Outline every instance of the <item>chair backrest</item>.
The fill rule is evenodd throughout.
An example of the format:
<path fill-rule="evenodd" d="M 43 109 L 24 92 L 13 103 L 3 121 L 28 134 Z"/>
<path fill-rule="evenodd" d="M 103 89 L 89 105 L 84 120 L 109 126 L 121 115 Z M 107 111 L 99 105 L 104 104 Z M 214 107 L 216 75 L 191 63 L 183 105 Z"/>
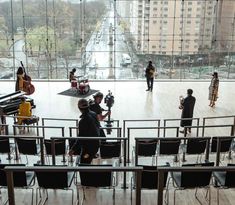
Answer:
<path fill-rule="evenodd" d="M 212 176 L 212 171 L 208 171 L 198 172 L 197 171 L 193 172 L 186 172 L 182 171 L 181 174 L 181 186 L 185 188 L 189 188 L 202 187 L 208 186 L 210 184 L 211 174 Z M 191 166 L 193 167 L 214 166 L 214 162 L 208 162 L 208 163 L 190 164 L 186 164 L 182 165 L 182 167 Z"/>
<path fill-rule="evenodd" d="M 78 143 L 76 143 L 75 147 L 73 149 L 74 152 L 73 155 L 80 155 L 81 153 L 81 145 Z M 69 149 L 71 149 L 77 140 L 78 139 L 74 139 L 72 138 L 70 139 L 69 140 Z"/>
<path fill-rule="evenodd" d="M 233 138 L 229 137 L 224 137 L 220 139 L 221 143 L 220 153 L 221 152 L 228 152 L 230 149 L 232 142 Z M 217 141 L 218 137 L 213 137 L 212 139 L 211 152 L 217 152 Z"/>
<path fill-rule="evenodd" d="M 120 157 L 121 153 L 121 142 L 119 141 L 117 142 L 101 142 L 100 149 L 100 154 L 101 158 L 106 159 L 111 158 Z"/>
<path fill-rule="evenodd" d="M 13 175 L 14 186 L 17 187 L 23 187 L 27 186 L 27 183 L 26 174 L 23 170 L 23 172 L 14 172 Z M 5 170 L 4 171 L 5 166 L 25 166 L 25 164 L 0 164 L 0 186 L 7 186 L 7 182 Z"/>
<path fill-rule="evenodd" d="M 160 167 L 167 167 L 170 165 L 166 165 L 162 166 L 143 166 L 142 179 L 142 188 L 153 189 L 157 189 L 158 187 L 158 172 L 157 168 Z M 165 172 L 164 175 L 164 188 L 166 185 L 168 174 L 168 172 Z"/>
<path fill-rule="evenodd" d="M 37 146 L 36 139 L 25 139 L 20 138 L 16 139 L 16 141 L 19 153 L 31 155 L 36 155 L 37 153 Z"/>
<path fill-rule="evenodd" d="M 227 171 L 226 173 L 225 186 L 228 187 L 235 187 L 235 171 Z M 235 164 L 229 164 L 226 166 L 235 166 Z"/>
<path fill-rule="evenodd" d="M 0 153 L 10 153 L 10 145 L 9 138 L 6 138 L 0 137 Z"/>
<path fill-rule="evenodd" d="M 91 172 L 79 171 L 81 183 L 82 186 L 99 187 L 108 187 L 112 186 L 112 171 L 99 172 L 94 170 L 94 171 Z M 79 166 L 90 166 L 107 167 L 112 167 L 112 165 L 99 165 L 83 164 L 79 164 Z"/>
<path fill-rule="evenodd" d="M 200 154 L 204 153 L 206 148 L 207 142 L 209 140 L 205 139 L 200 139 L 194 138 L 192 139 L 188 139 L 187 142 L 187 146 L 186 153 L 189 154 Z"/>
<path fill-rule="evenodd" d="M 64 189 L 69 187 L 68 180 L 68 171 L 59 172 L 55 171 L 35 171 L 35 172 L 39 187 L 47 189 Z M 39 166 L 40 168 L 45 167 L 49 167 L 50 165 L 47 166 L 43 165 L 37 165 L 36 163 L 35 167 Z M 59 167 L 66 167 L 64 166 L 56 166 Z M 54 168 L 54 165 L 53 166 Z"/>
<path fill-rule="evenodd" d="M 58 139 L 54 140 L 55 142 L 55 155 L 62 155 L 66 153 L 66 143 L 65 139 Z M 51 147 L 52 145 L 52 140 L 49 139 L 45 139 L 44 142 L 46 150 L 46 154 L 51 155 L 52 153 Z"/>
<path fill-rule="evenodd" d="M 152 156 L 156 154 L 156 151 L 158 140 L 156 139 L 152 140 L 139 140 L 137 145 L 138 147 L 138 151 L 137 155 L 140 156 Z"/>
<path fill-rule="evenodd" d="M 179 148 L 181 141 L 180 139 L 161 139 L 160 141 L 160 145 L 159 154 L 168 155 L 173 155 L 178 154 L 179 150 Z"/>

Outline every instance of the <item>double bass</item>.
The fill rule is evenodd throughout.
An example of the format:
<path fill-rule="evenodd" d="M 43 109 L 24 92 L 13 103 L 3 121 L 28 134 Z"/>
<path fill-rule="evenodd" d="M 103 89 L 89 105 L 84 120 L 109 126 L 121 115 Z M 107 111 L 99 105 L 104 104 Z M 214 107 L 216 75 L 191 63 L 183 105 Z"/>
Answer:
<path fill-rule="evenodd" d="M 30 95 L 34 93 L 35 89 L 34 85 L 31 83 L 32 80 L 30 76 L 28 75 L 27 74 L 24 66 L 22 62 L 22 61 L 20 62 L 22 67 L 24 71 L 24 75 L 23 80 L 24 78 L 23 87 L 23 91 L 26 92 L 26 95 Z"/>

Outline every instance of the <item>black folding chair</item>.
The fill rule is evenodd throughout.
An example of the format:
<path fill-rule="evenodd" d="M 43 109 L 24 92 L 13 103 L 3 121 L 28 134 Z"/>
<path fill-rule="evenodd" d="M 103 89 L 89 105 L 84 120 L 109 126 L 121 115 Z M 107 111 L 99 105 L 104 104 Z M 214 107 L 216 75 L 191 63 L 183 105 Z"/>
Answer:
<path fill-rule="evenodd" d="M 197 192 L 198 188 L 206 188 L 209 193 L 209 205 L 211 201 L 210 183 L 212 172 L 213 171 L 204 171 L 196 172 L 198 171 L 192 172 L 186 172 L 182 171 L 180 172 L 171 172 L 171 176 L 173 180 L 173 183 L 176 188 L 174 191 L 174 205 L 175 205 L 176 192 L 177 190 L 192 189 L 196 189 L 195 194 L 196 199 L 198 200 L 200 204 L 202 204 L 198 197 L 197 196 Z M 210 166 L 214 166 L 214 162 L 208 162 L 210 163 L 191 164 L 185 164 L 181 166 L 184 167 L 189 166 L 191 167 L 195 167 Z M 207 198 L 207 193 L 206 196 Z"/>
<path fill-rule="evenodd" d="M 36 176 L 38 183 L 38 187 L 36 193 L 36 203 L 37 205 L 42 201 L 42 197 L 41 190 L 42 189 L 46 190 L 46 197 L 43 202 L 42 204 L 46 204 L 45 203 L 48 199 L 48 189 L 55 189 L 70 190 L 72 193 L 72 202 L 71 204 L 73 205 L 74 193 L 73 189 L 70 189 L 71 186 L 74 179 L 75 172 L 73 171 L 65 171 L 61 172 L 55 171 L 48 171 L 44 170 L 46 171 L 35 171 Z M 40 199 L 38 203 L 38 201 L 38 191 L 39 192 Z M 47 167 L 47 169 L 50 165 L 48 166 L 40 166 L 40 168 Z M 35 167 L 39 166 L 40 165 L 35 165 Z M 57 166 L 60 167 L 65 167 L 63 166 Z M 77 198 L 78 200 L 78 195 Z"/>
<path fill-rule="evenodd" d="M 73 152 L 74 150 L 73 155 L 76 156 L 77 156 L 76 163 L 77 166 L 79 163 L 81 151 L 81 145 L 78 143 L 76 143 L 77 140 L 78 139 L 74 139 L 71 137 L 68 141 L 69 145 L 68 149 L 71 150 L 72 146 L 73 147 Z M 73 162 L 73 157 L 71 156 L 70 162 Z M 75 147 L 74 148 L 73 145 L 74 147 L 75 142 L 76 144 Z"/>
<path fill-rule="evenodd" d="M 22 171 L 20 172 L 13 172 L 13 177 L 14 187 L 17 188 L 31 189 L 32 190 L 32 194 L 31 203 L 33 205 L 33 201 L 34 189 L 31 187 L 34 185 L 35 179 L 34 181 L 35 177 L 34 172 L 26 171 Z M 25 166 L 25 164 L 0 164 L 0 189 L 3 188 L 7 188 L 7 179 L 6 175 L 5 170 L 4 171 L 5 166 Z M 7 200 L 2 204 L 6 204 L 8 202 L 8 198 Z"/>
<path fill-rule="evenodd" d="M 63 155 L 63 159 L 62 162 L 63 162 L 67 161 L 65 160 L 66 148 L 66 140 L 64 139 L 56 139 L 54 140 L 55 144 L 55 156 Z M 44 142 L 46 150 L 46 152 L 48 159 L 48 164 L 50 164 L 49 155 L 52 155 L 52 140 L 48 139 L 45 139 Z"/>
<path fill-rule="evenodd" d="M 28 164 L 28 159 L 27 155 L 34 155 L 34 156 L 39 154 L 40 152 L 40 147 L 38 143 L 37 145 L 37 140 L 35 139 L 28 139 L 18 138 L 17 137 L 16 142 L 18 149 L 19 154 L 22 154 L 26 156 L 26 164 Z"/>
<path fill-rule="evenodd" d="M 223 153 L 224 154 L 223 161 L 225 157 L 225 154 L 230 152 L 231 151 L 231 147 L 233 140 L 233 138 L 231 137 L 220 137 L 220 153 Z M 212 140 L 211 147 L 211 151 L 212 153 L 216 153 L 217 151 L 217 142 L 219 137 L 213 137 Z"/>
<path fill-rule="evenodd" d="M 154 158 L 155 160 L 157 146 L 158 140 L 156 139 L 148 139 L 144 140 L 138 140 L 137 146 L 138 146 L 137 158 L 138 157 L 152 157 L 152 166 L 154 163 Z M 134 154 L 135 152 L 133 148 L 133 152 L 132 157 L 134 160 Z"/>
<path fill-rule="evenodd" d="M 102 141 L 100 145 L 100 158 L 103 159 L 111 159 L 116 158 L 120 159 L 118 161 L 118 165 L 120 165 L 121 155 L 121 143 L 120 141 L 114 142 Z"/>
<path fill-rule="evenodd" d="M 202 162 L 201 161 L 202 156 L 205 152 L 208 140 L 207 139 L 197 138 L 193 138 L 191 139 L 187 139 L 186 145 L 187 146 L 183 148 L 183 152 L 188 155 L 197 155 L 196 163 L 198 163 L 198 161 Z M 199 157 L 200 155 L 200 159 Z"/>
<path fill-rule="evenodd" d="M 217 191 L 217 204 L 219 205 L 219 190 L 222 189 L 235 188 L 235 171 L 215 171 L 214 173 L 213 171 L 213 176 L 216 184 L 217 186 L 216 185 Z M 235 164 L 229 164 L 226 166 L 230 167 L 228 166 L 235 166 Z"/>
<path fill-rule="evenodd" d="M 13 152 L 13 147 L 11 146 L 9 138 L 0 137 L 0 153 L 3 154 L 8 154 L 7 160 L 11 160 L 12 159 L 11 155 Z"/>
<path fill-rule="evenodd" d="M 113 200 L 115 200 L 115 183 L 114 185 L 115 180 L 112 171 L 99 172 L 94 170 L 95 171 L 89 172 L 83 171 L 79 171 L 80 177 L 80 186 L 82 186 L 83 192 L 83 198 L 82 203 L 83 205 L 83 201 L 86 199 L 84 187 L 88 187 L 103 188 L 107 187 L 113 189 Z M 79 164 L 79 166 L 89 166 L 108 167 L 112 167 L 112 165 L 99 165 L 83 164 Z M 79 193 L 79 190 L 78 191 Z"/>
<path fill-rule="evenodd" d="M 157 190 L 158 188 L 158 167 L 164 167 L 162 166 L 143 166 L 142 176 L 141 185 L 141 189 L 153 189 Z M 132 199 L 132 191 L 135 186 L 135 175 L 134 176 L 131 180 L 131 201 Z M 164 187 L 166 187 L 167 180 L 168 176 L 168 172 L 165 172 L 164 175 Z M 168 197 L 166 200 L 166 196 L 167 198 L 168 196 L 167 192 L 165 195 L 166 202 L 168 205 Z M 168 164 L 166 165 L 163 166 L 165 167 L 169 167 L 170 165 Z M 133 187 L 133 183 L 134 181 L 134 185 Z"/>
<path fill-rule="evenodd" d="M 161 139 L 159 145 L 159 147 L 157 153 L 156 162 L 158 161 L 158 157 L 164 155 L 170 156 L 174 156 L 174 162 L 177 162 L 179 157 L 178 158 L 179 152 L 179 148 L 181 141 L 180 139 Z"/>

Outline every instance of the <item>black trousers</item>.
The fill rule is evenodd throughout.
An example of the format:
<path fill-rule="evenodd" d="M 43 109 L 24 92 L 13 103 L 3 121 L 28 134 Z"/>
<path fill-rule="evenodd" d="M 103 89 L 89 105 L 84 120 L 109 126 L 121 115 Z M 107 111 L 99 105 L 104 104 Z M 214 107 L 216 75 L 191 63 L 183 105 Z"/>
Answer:
<path fill-rule="evenodd" d="M 147 84 L 148 90 L 151 90 L 151 92 L 153 88 L 153 84 L 154 78 L 147 77 L 146 80 L 147 80 Z"/>

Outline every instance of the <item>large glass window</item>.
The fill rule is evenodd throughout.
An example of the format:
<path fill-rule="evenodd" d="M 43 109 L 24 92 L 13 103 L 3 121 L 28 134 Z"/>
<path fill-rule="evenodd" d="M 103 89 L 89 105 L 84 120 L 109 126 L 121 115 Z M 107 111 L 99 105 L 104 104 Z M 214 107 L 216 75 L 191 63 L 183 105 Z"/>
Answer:
<path fill-rule="evenodd" d="M 221 79 L 235 79 L 235 1 L 227 0 L 212 0 L 208 1 L 202 0 L 143 0 L 0 0 L 0 79 L 15 79 L 17 69 L 22 61 L 28 74 L 34 79 L 67 79 L 70 71 L 75 67 L 77 76 L 86 76 L 90 79 L 145 79 L 144 71 L 150 59 L 156 68 L 160 79 L 210 79 L 212 71 L 218 71 Z"/>

